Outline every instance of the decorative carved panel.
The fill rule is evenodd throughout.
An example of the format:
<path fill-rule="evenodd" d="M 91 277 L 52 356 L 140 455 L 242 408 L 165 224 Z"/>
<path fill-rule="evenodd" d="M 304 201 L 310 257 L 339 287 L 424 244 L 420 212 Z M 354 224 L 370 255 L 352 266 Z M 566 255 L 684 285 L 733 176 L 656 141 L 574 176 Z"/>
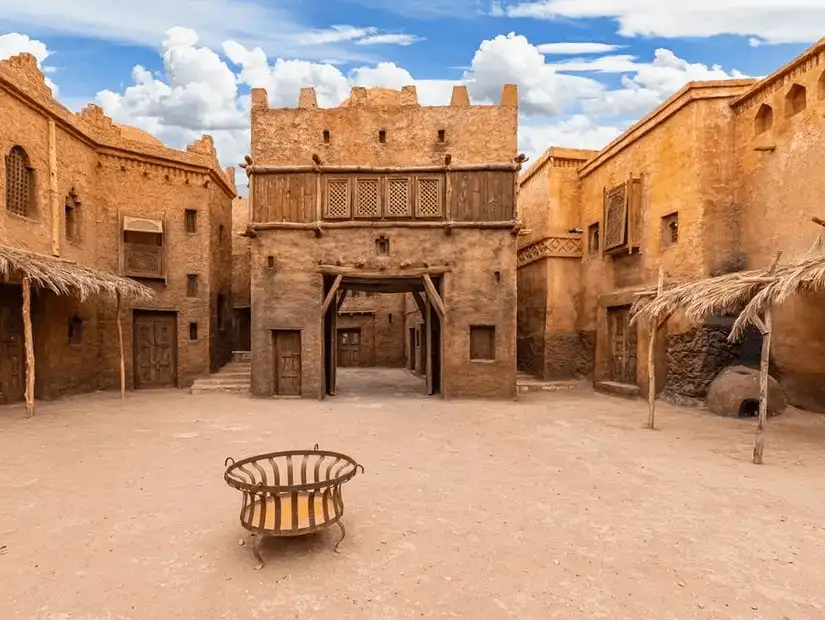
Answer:
<path fill-rule="evenodd" d="M 603 248 L 607 251 L 621 247 L 627 243 L 628 187 L 628 183 L 624 183 L 606 192 L 605 197 L 605 228 L 603 240 Z"/>
<path fill-rule="evenodd" d="M 327 184 L 325 212 L 325 217 L 330 218 L 338 218 L 345 219 L 350 217 L 350 204 L 349 179 L 328 179 Z"/>
<path fill-rule="evenodd" d="M 411 216 L 411 201 L 410 182 L 409 178 L 403 177 L 391 177 L 387 179 L 387 191 L 386 210 L 385 215 L 389 217 L 407 217 Z"/>
<path fill-rule="evenodd" d="M 441 217 L 443 210 L 441 196 L 441 185 L 439 177 L 418 177 L 417 183 L 416 217 Z"/>
<path fill-rule="evenodd" d="M 571 237 L 559 236 L 557 237 L 547 237 L 521 249 L 518 253 L 518 266 L 520 267 L 531 263 L 543 258 L 569 258 L 578 259 L 582 257 L 583 249 L 583 239 L 580 237 Z"/>
<path fill-rule="evenodd" d="M 126 275 L 137 276 L 163 276 L 163 269 L 162 248 L 160 247 L 133 245 L 126 244 L 124 247 L 124 270 Z"/>
<path fill-rule="evenodd" d="M 380 182 L 378 178 L 359 178 L 356 180 L 355 197 L 355 212 L 354 214 L 356 218 L 373 218 L 380 217 Z"/>

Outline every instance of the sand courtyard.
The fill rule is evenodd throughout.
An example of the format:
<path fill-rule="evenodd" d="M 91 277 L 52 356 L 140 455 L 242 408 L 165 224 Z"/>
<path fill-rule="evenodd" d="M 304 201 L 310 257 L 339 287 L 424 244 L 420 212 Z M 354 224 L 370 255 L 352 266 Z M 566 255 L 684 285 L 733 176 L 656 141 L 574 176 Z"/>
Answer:
<path fill-rule="evenodd" d="M 0 408 L 0 583 L 0 618 L 66 620 L 269 618 L 405 619 L 410 618 L 810 619 L 825 617 L 822 575 L 825 570 L 825 417 L 794 411 L 769 423 L 764 466 L 750 464 L 754 420 L 723 420 L 705 412 L 658 405 L 658 431 L 645 431 L 646 403 L 601 397 L 584 388 L 561 392 L 529 391 L 513 402 L 426 399 L 406 371 L 344 371 L 340 396 L 322 401 L 252 399 L 231 395 L 193 395 L 174 390 L 129 393 L 125 401 L 110 392 L 39 404 L 36 418 L 25 420 L 23 407 Z M 344 486 L 346 537 L 336 555 L 337 529 L 298 539 L 266 541 L 267 567 L 256 572 L 246 532 L 239 526 L 240 495 L 223 483 L 224 459 L 312 445 L 352 455 L 367 470 Z"/>

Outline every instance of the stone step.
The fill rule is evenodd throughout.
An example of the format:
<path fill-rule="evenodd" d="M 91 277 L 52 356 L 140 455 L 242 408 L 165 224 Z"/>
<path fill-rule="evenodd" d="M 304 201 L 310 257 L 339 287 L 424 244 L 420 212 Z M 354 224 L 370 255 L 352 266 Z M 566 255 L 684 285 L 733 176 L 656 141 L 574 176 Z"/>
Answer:
<path fill-rule="evenodd" d="M 193 394 L 224 393 L 241 393 L 245 394 L 249 392 L 249 385 L 235 385 L 211 386 L 200 386 L 194 383 L 189 392 Z"/>
<path fill-rule="evenodd" d="M 517 377 L 517 389 L 519 392 L 538 391 L 560 391 L 571 390 L 581 386 L 583 382 L 572 380 L 546 381 L 529 376 L 527 377 Z"/>
<path fill-rule="evenodd" d="M 250 378 L 251 374 L 249 370 L 237 369 L 239 370 L 231 369 L 227 370 L 225 368 L 216 373 L 203 378 L 206 379 L 216 378 L 227 379 L 244 379 L 248 380 Z"/>
<path fill-rule="evenodd" d="M 211 375 L 211 376 L 198 379 L 194 382 L 194 385 L 200 385 L 204 386 L 215 385 L 249 385 L 251 382 L 249 375 L 226 376 L 218 375 Z"/>
<path fill-rule="evenodd" d="M 594 386 L 595 391 L 604 394 L 629 399 L 633 399 L 641 397 L 641 388 L 635 385 L 609 381 L 596 382 Z"/>
<path fill-rule="evenodd" d="M 232 361 L 242 361 L 251 362 L 251 352 L 247 351 L 233 351 L 231 356 Z"/>

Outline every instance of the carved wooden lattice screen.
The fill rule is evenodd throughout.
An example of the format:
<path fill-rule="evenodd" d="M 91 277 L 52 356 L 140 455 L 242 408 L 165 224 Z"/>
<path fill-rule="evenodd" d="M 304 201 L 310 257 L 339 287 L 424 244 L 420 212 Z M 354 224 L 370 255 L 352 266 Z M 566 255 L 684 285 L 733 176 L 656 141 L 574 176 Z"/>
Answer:
<path fill-rule="evenodd" d="M 360 218 L 373 218 L 380 217 L 380 186 L 378 178 L 360 178 L 356 180 L 355 199 L 355 217 Z"/>
<path fill-rule="evenodd" d="M 417 179 L 417 189 L 416 212 L 416 217 L 440 217 L 442 214 L 441 185 L 439 178 L 429 178 L 425 177 Z"/>
<path fill-rule="evenodd" d="M 21 147 L 13 147 L 6 158 L 6 210 L 21 216 L 28 216 L 33 192 L 32 179 L 33 172 L 29 169 L 26 153 Z"/>
<path fill-rule="evenodd" d="M 325 215 L 326 218 L 346 219 L 350 217 L 350 210 L 349 179 L 327 179 Z"/>
<path fill-rule="evenodd" d="M 626 244 L 627 240 L 628 191 L 628 183 L 624 183 L 604 193 L 604 210 L 605 228 L 603 236 L 603 247 L 605 251 L 618 248 Z"/>
<path fill-rule="evenodd" d="M 387 189 L 386 216 L 391 217 L 409 217 L 411 214 L 410 185 L 409 178 L 391 178 L 387 179 Z"/>

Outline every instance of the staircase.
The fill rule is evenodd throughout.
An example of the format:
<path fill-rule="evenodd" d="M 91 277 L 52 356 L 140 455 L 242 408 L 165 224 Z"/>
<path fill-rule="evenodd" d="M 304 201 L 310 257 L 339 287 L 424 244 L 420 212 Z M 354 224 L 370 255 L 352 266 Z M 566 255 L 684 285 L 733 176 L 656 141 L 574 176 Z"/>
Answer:
<path fill-rule="evenodd" d="M 246 351 L 233 351 L 231 361 L 220 369 L 217 373 L 212 374 L 207 377 L 197 379 L 190 389 L 190 394 L 199 394 L 220 392 L 227 393 L 248 393 L 250 389 L 251 359 L 251 353 Z"/>

